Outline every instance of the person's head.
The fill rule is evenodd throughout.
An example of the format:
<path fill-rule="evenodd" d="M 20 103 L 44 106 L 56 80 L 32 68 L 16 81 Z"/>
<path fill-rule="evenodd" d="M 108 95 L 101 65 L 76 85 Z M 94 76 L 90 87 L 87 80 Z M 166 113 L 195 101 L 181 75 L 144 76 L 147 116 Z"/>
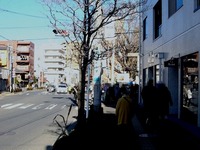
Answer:
<path fill-rule="evenodd" d="M 122 86 L 120 90 L 121 94 L 124 95 L 128 94 L 127 88 L 124 86 Z"/>
<path fill-rule="evenodd" d="M 166 87 L 165 83 L 163 82 L 158 82 L 156 85 L 157 88 L 162 88 Z"/>

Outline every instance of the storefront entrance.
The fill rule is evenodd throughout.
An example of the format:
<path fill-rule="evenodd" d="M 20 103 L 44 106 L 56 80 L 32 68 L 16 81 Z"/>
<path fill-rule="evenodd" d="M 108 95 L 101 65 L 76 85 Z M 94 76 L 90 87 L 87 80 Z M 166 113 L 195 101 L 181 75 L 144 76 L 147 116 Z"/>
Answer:
<path fill-rule="evenodd" d="M 192 54 L 182 57 L 182 97 L 182 102 L 181 115 L 181 119 L 192 124 L 197 125 L 197 120 L 198 102 L 198 53 L 193 53 L 195 54 Z"/>

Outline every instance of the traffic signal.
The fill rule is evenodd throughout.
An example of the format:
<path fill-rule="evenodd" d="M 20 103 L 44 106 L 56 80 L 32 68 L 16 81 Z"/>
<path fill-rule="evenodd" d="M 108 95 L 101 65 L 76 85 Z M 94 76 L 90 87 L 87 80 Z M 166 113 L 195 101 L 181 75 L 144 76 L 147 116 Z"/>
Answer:
<path fill-rule="evenodd" d="M 56 34 L 58 34 L 57 30 L 55 29 L 52 31 Z"/>
<path fill-rule="evenodd" d="M 69 33 L 65 30 L 59 29 L 55 29 L 52 31 L 56 34 L 67 36 L 68 34 Z"/>

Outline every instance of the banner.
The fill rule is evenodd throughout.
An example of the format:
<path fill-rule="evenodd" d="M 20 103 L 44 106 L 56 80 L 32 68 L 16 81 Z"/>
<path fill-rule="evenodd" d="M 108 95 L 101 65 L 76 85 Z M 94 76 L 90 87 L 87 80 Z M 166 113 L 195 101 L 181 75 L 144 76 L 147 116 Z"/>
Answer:
<path fill-rule="evenodd" d="M 2 67 L 6 68 L 7 66 L 8 58 L 8 54 L 7 50 L 0 50 L 0 62 Z"/>

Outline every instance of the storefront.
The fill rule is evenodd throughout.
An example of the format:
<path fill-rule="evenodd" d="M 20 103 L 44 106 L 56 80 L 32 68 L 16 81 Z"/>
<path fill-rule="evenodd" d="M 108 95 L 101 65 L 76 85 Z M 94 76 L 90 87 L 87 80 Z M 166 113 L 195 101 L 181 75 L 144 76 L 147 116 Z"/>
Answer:
<path fill-rule="evenodd" d="M 170 109 L 170 114 L 175 115 L 180 119 L 184 121 L 192 124 L 196 126 L 198 125 L 198 83 L 199 79 L 198 71 L 199 73 L 198 66 L 198 61 L 199 61 L 198 57 L 199 53 L 198 52 L 180 57 L 179 56 L 173 57 L 170 60 L 164 61 L 163 66 L 159 65 L 160 64 L 150 66 L 147 68 L 143 70 L 143 86 L 146 84 L 149 79 L 153 79 L 155 84 L 161 81 L 165 82 L 168 87 L 170 90 L 173 100 L 173 105 Z"/>
<path fill-rule="evenodd" d="M 182 89 L 181 108 L 181 119 L 192 124 L 197 125 L 198 105 L 198 53 L 194 53 L 189 55 L 188 55 L 181 58 L 182 66 L 182 81 L 181 85 Z"/>

